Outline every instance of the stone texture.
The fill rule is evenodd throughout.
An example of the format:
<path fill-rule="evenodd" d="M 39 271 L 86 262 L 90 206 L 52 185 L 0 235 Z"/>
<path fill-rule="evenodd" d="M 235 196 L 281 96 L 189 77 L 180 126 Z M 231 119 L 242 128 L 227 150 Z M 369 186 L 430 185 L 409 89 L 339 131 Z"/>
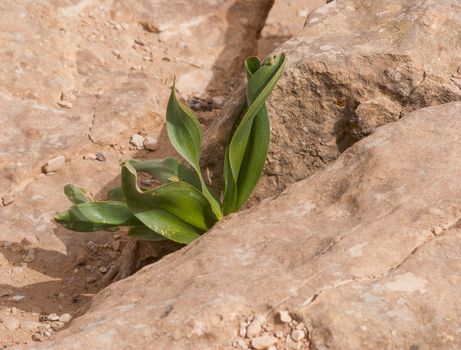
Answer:
<path fill-rule="evenodd" d="M 401 0 L 367 1 L 344 0 L 331 2 L 311 12 L 308 17 L 304 29 L 294 38 L 288 41 L 275 51 L 287 53 L 287 69 L 267 104 L 272 124 L 270 152 L 264 175 L 254 196 L 253 202 L 280 192 L 289 184 L 309 176 L 336 159 L 340 153 L 381 125 L 394 121 L 419 108 L 461 100 L 461 76 L 457 71 L 461 63 L 461 8 L 458 0 Z M 207 169 L 214 187 L 218 189 L 222 187 L 222 161 L 229 130 L 235 118 L 240 113 L 243 96 L 241 91 L 235 93 L 232 100 L 207 132 L 203 164 Z"/>
<path fill-rule="evenodd" d="M 124 239 L 119 249 L 102 248 L 95 253 L 88 251 L 84 243 L 91 239 L 103 247 L 112 240 L 110 233 L 76 234 L 57 227 L 52 219 L 56 212 L 66 209 L 70 203 L 61 192 L 65 184 L 73 183 L 86 189 L 96 198 L 102 199 L 110 188 L 119 184 L 120 160 L 128 158 L 159 158 L 174 155 L 163 130 L 166 103 L 175 74 L 180 97 L 188 100 L 195 96 L 208 100 L 216 95 L 225 98 L 233 87 L 228 82 L 240 78 L 242 57 L 257 53 L 257 39 L 273 0 L 252 1 L 244 0 L 201 0 L 190 2 L 179 0 L 71 0 L 35 1 L 0 1 L 0 128 L 5 131 L 0 138 L 0 264 L 0 289 L 27 296 L 13 304 L 23 314 L 21 321 L 33 321 L 32 308 L 39 306 L 44 312 L 72 314 L 116 274 L 124 275 L 133 263 L 111 270 L 89 286 L 85 281 L 94 273 L 74 264 L 77 250 L 83 247 L 86 257 L 85 265 L 100 266 L 114 266 L 125 245 Z M 154 152 L 130 149 L 130 135 L 156 135 L 159 148 Z M 1 346 L 30 340 L 30 332 L 21 331 L 11 332 L 0 326 Z M 47 176 L 42 175 L 42 165 L 60 155 L 66 158 L 66 166 Z M 25 251 L 21 240 L 26 237 L 35 247 L 35 261 L 22 261 Z M 12 306 L 13 301 L 1 296 L 0 305 Z M 158 255 L 140 261 L 150 262 L 160 259 Z"/>
<path fill-rule="evenodd" d="M 459 272 L 461 268 L 460 246 L 461 242 L 461 158 L 461 102 L 418 110 L 399 121 L 379 128 L 370 136 L 345 151 L 336 162 L 320 172 L 291 186 L 276 199 L 264 201 L 251 209 L 230 216 L 199 240 L 128 278 L 111 285 L 94 298 L 84 315 L 72 321 L 70 327 L 45 345 L 36 345 L 34 349 L 129 348 L 160 349 L 228 349 L 236 336 L 241 322 L 249 319 L 249 315 L 266 315 L 273 325 L 279 311 L 285 310 L 308 328 L 310 348 L 321 349 L 456 349 L 461 347 L 457 333 L 460 326 Z"/>

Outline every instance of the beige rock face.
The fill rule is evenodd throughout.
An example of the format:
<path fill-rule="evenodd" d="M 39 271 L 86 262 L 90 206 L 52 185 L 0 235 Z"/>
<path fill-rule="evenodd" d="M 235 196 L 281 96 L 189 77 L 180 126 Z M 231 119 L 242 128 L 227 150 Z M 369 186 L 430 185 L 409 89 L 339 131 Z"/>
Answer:
<path fill-rule="evenodd" d="M 253 315 L 264 315 L 273 326 L 273 333 L 287 326 L 278 322 L 278 311 L 286 311 L 308 330 L 293 331 L 286 341 L 291 344 L 304 333 L 312 349 L 456 349 L 461 347 L 458 331 L 460 326 L 459 275 L 461 260 L 459 249 L 461 242 L 461 161 L 458 153 L 461 148 L 461 102 L 417 110 L 400 121 L 378 128 L 371 136 L 357 143 L 342 154 L 336 162 L 320 172 L 291 186 L 276 199 L 264 201 L 252 209 L 228 217 L 198 241 L 129 277 L 112 285 L 96 296 L 85 315 L 72 321 L 71 326 L 52 341 L 34 349 L 79 349 L 87 347 L 98 349 L 229 349 L 237 339 L 248 342 L 252 339 L 238 338 L 239 325 Z"/>
<path fill-rule="evenodd" d="M 330 2 L 310 13 L 303 31 L 280 47 L 277 52 L 284 51 L 287 55 L 287 66 L 286 71 L 268 104 L 272 127 L 270 153 L 264 176 L 255 195 L 257 200 L 282 191 L 289 184 L 304 178 L 323 168 L 337 158 L 339 154 L 377 127 L 405 116 L 409 112 L 422 107 L 461 100 L 461 50 L 461 22 L 459 1 L 415 0 L 358 1 L 343 0 Z M 225 108 L 222 115 L 208 131 L 204 164 L 210 169 L 211 178 L 217 188 L 221 187 L 221 171 L 224 149 L 232 122 L 240 110 L 242 94 L 236 93 L 233 102 Z"/>
<path fill-rule="evenodd" d="M 125 241 L 112 238 L 113 233 L 77 234 L 56 227 L 52 219 L 56 212 L 66 209 L 69 203 L 62 193 L 63 185 L 70 183 L 86 188 L 97 198 L 104 198 L 107 190 L 118 183 L 120 158 L 158 158 L 173 154 L 163 130 L 165 107 L 175 74 L 180 95 L 189 101 L 194 95 L 206 100 L 218 96 L 222 101 L 232 89 L 232 82 L 240 77 L 242 57 L 257 53 L 257 38 L 273 1 L 223 0 L 184 1 L 180 0 L 87 0 L 19 1 L 0 1 L 0 140 L 0 289 L 12 290 L 13 295 L 0 297 L 0 307 L 17 308 L 20 322 L 38 322 L 38 312 L 55 313 L 73 313 L 107 282 L 115 275 L 112 267 L 125 245 Z M 18 330 L 13 332 L 0 326 L 0 346 L 32 340 L 30 331 Z M 154 136 L 157 141 L 155 153 L 135 149 L 129 143 L 131 136 L 137 133 Z M 145 260 L 123 260 L 125 267 L 155 261 L 169 249 L 158 246 Z M 45 176 L 45 164 L 59 156 L 59 168 Z M 90 239 L 100 246 L 96 252 L 89 251 L 85 245 Z M 97 271 L 100 266 L 110 271 L 104 277 Z M 33 262 L 28 252 L 33 250 L 36 254 Z M 8 298 L 25 296 L 17 302 Z M 123 276 L 127 273 L 122 269 L 116 273 Z M 96 161 L 98 152 L 104 155 Z M 128 249 L 128 258 L 133 251 Z M 87 280 L 96 281 L 88 285 Z"/>

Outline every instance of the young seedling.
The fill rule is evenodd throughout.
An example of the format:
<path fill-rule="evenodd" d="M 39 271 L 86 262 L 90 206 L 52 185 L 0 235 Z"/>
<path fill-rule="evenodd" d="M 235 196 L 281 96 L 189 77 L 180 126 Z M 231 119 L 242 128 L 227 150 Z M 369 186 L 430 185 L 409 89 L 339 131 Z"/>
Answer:
<path fill-rule="evenodd" d="M 177 99 L 174 85 L 168 102 L 166 119 L 168 137 L 174 148 L 189 165 L 189 168 L 172 157 L 146 161 L 130 160 L 123 163 L 121 173 L 121 187 L 110 189 L 106 201 L 93 201 L 84 190 L 73 185 L 65 185 L 64 192 L 74 205 L 56 216 L 55 220 L 67 229 L 83 232 L 105 230 L 125 226 L 129 227 L 129 236 L 155 241 L 168 239 L 179 243 L 188 244 L 208 230 L 225 215 L 238 211 L 249 198 L 262 174 L 269 146 L 270 124 L 265 102 L 282 74 L 285 66 L 284 53 L 271 57 L 262 62 L 256 57 L 248 57 L 244 63 L 248 84 L 246 94 L 246 108 L 234 126 L 225 154 L 224 165 L 224 189 L 221 200 L 205 183 L 199 164 L 201 143 L 201 132 L 199 123 L 193 112 Z M 162 184 L 157 188 L 146 190 L 139 188 L 137 180 L 138 172 L 148 173 Z"/>

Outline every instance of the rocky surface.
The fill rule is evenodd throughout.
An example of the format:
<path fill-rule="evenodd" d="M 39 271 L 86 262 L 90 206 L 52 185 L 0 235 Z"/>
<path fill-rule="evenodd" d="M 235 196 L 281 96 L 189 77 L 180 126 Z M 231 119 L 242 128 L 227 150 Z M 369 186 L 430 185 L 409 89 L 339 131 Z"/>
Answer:
<path fill-rule="evenodd" d="M 268 106 L 272 125 L 270 153 L 264 176 L 254 197 L 258 200 L 280 192 L 289 184 L 309 176 L 336 159 L 340 153 L 381 125 L 400 119 L 410 112 L 423 107 L 461 100 L 461 31 L 461 11 L 459 1 L 413 0 L 359 1 L 349 0 L 331 2 L 311 12 L 307 19 L 305 28 L 292 39 L 283 44 L 277 51 L 284 51 L 288 57 L 286 71 L 271 97 Z M 233 120 L 238 115 L 243 98 L 242 92 L 236 92 L 231 102 L 208 131 L 204 164 L 216 188 L 222 188 L 221 171 L 224 149 Z"/>
<path fill-rule="evenodd" d="M 0 1 L 0 126 L 4 132 L 0 138 L 0 269 L 0 309 L 9 315 L 13 309 L 18 322 L 38 322 L 39 313 L 74 313 L 98 291 L 118 276 L 124 276 L 132 265 L 133 244 L 129 245 L 125 256 L 121 258 L 127 240 L 118 233 L 102 232 L 91 234 L 76 234 L 57 227 L 52 220 L 54 214 L 70 205 L 61 190 L 66 183 L 73 183 L 85 188 L 96 198 L 104 198 L 107 190 L 117 184 L 120 160 L 124 158 L 158 158 L 173 154 L 163 130 L 165 107 L 175 74 L 180 95 L 187 101 L 215 101 L 199 114 L 204 125 L 212 119 L 241 75 L 241 59 L 257 52 L 257 40 L 273 0 L 254 1 L 240 0 L 201 0 L 190 2 L 175 0 L 90 0 L 22 1 Z M 29 341 L 36 330 L 20 327 L 12 331 L 15 321 L 8 321 L 8 328 L 0 321 L 0 347 Z M 155 246 L 154 252 L 142 262 L 154 262 L 170 250 Z M 140 134 L 147 141 L 138 149 L 129 143 L 133 134 Z M 34 335 L 37 341 L 48 337 L 44 334 Z M 123 263 L 120 269 L 116 260 L 120 258 Z"/>
<path fill-rule="evenodd" d="M 452 103 L 419 110 L 394 123 L 376 129 L 372 135 L 350 147 L 336 162 L 309 178 L 292 185 L 277 198 L 266 200 L 253 208 L 227 218 L 199 240 L 128 278 L 111 285 L 95 297 L 84 315 L 76 319 L 52 341 L 34 349 L 80 349 L 85 347 L 111 349 L 196 349 L 269 348 L 274 345 L 279 349 L 456 349 L 461 347 L 459 335 L 461 304 L 458 297 L 461 260 L 459 249 L 461 242 L 461 158 L 461 103 Z"/>

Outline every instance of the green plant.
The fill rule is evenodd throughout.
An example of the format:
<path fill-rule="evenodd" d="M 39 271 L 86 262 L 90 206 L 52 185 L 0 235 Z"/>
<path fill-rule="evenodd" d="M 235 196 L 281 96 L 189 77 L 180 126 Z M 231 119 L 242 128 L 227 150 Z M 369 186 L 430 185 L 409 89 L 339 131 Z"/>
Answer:
<path fill-rule="evenodd" d="M 270 127 L 265 102 L 281 75 L 285 65 L 284 53 L 266 59 L 262 64 L 257 57 L 247 58 L 244 64 L 248 82 L 246 97 L 247 108 L 234 125 L 225 154 L 224 165 L 224 192 L 221 201 L 205 183 L 199 164 L 201 141 L 201 134 L 199 122 L 191 110 L 182 104 L 177 97 L 173 86 L 167 108 L 167 132 L 171 143 L 175 149 L 188 163 L 188 168 L 172 157 L 163 159 L 142 161 L 136 160 L 129 160 L 122 163 L 121 178 L 121 186 L 108 191 L 107 201 L 92 201 L 86 194 L 84 190 L 73 185 L 65 185 L 64 192 L 75 205 L 55 217 L 56 221 L 70 230 L 88 232 L 124 226 L 130 227 L 128 235 L 148 240 L 162 240 L 167 239 L 186 244 L 199 237 L 227 214 L 238 211 L 250 196 L 262 173 L 268 150 Z M 147 190 L 141 189 L 137 183 L 137 172 L 147 173 L 156 178 L 162 185 L 156 188 Z"/>

